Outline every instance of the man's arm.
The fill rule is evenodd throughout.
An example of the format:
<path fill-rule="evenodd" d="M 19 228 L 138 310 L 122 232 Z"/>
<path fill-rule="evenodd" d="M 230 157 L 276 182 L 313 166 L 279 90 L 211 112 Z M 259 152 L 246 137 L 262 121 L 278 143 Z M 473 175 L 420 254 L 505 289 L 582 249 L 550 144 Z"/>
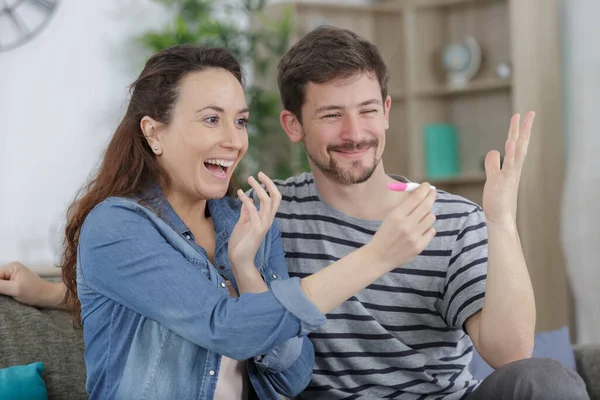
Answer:
<path fill-rule="evenodd" d="M 63 301 L 66 290 L 65 285 L 61 282 L 53 283 L 45 280 L 20 263 L 14 262 L 0 267 L 0 294 L 10 296 L 16 300 L 25 304 L 37 307 L 66 309 Z"/>
<path fill-rule="evenodd" d="M 466 328 L 475 346 L 482 357 L 490 366 L 497 368 L 510 362 L 531 356 L 533 351 L 536 313 L 534 295 L 516 225 L 517 199 L 520 177 L 526 155 L 535 113 L 529 112 L 520 128 L 520 117 L 517 113 L 511 120 L 506 146 L 504 161 L 500 164 L 500 154 L 496 151 L 489 152 L 485 159 L 486 181 L 483 196 L 483 205 L 488 227 L 488 262 L 487 285 L 483 309 L 466 321 Z"/>
<path fill-rule="evenodd" d="M 536 312 L 534 296 L 532 287 L 516 227 L 500 226 L 490 223 L 488 227 L 488 267 L 485 298 L 483 309 L 468 319 L 466 323 L 466 328 L 478 352 L 487 363 L 494 368 L 498 368 L 511 362 L 521 359 L 530 357 L 533 351 Z"/>

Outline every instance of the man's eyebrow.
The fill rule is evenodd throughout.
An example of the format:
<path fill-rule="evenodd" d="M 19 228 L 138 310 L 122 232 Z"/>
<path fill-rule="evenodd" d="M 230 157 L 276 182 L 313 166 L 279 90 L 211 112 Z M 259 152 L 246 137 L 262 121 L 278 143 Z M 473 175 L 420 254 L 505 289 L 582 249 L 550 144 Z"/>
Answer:
<path fill-rule="evenodd" d="M 328 105 L 317 108 L 314 113 L 319 113 L 324 111 L 328 111 L 339 110 L 343 109 L 345 107 L 338 105 Z M 374 98 L 373 98 L 360 103 L 358 106 L 361 107 L 374 104 L 378 105 L 382 105 L 382 101 L 380 99 Z"/>
<path fill-rule="evenodd" d="M 318 113 L 325 111 L 340 110 L 344 107 L 337 105 L 325 105 L 327 106 L 323 106 L 316 109 L 315 112 Z"/>
<path fill-rule="evenodd" d="M 374 104 L 378 105 L 382 105 L 382 101 L 379 99 L 375 98 L 364 101 L 358 105 L 361 106 L 365 106 Z"/>

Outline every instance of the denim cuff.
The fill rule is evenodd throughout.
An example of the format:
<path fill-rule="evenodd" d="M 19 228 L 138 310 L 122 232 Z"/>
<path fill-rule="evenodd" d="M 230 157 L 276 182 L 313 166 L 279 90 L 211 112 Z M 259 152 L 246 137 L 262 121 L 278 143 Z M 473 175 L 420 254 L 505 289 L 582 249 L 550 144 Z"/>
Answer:
<path fill-rule="evenodd" d="M 255 363 L 263 370 L 270 370 L 274 372 L 280 372 L 285 370 L 293 364 L 301 354 L 303 343 L 303 337 L 295 337 L 288 340 L 264 355 L 255 357 Z"/>
<path fill-rule="evenodd" d="M 324 324 L 327 320 L 325 316 L 318 309 L 305 295 L 300 285 L 300 278 L 293 277 L 288 279 L 276 280 L 271 283 L 271 290 L 276 299 L 291 313 L 300 320 L 300 332 L 299 336 L 303 336 L 308 334 Z"/>

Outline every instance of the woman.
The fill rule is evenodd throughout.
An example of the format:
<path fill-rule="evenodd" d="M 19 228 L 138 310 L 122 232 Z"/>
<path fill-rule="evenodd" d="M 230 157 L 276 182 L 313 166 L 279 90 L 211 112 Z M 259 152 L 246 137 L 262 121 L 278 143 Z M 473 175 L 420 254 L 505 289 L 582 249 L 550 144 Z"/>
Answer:
<path fill-rule="evenodd" d="M 243 93 L 241 67 L 226 50 L 179 46 L 164 50 L 150 59 L 134 85 L 128 110 L 112 139 L 97 174 L 70 209 L 66 230 L 66 244 L 62 262 L 64 286 L 45 283 L 18 263 L 0 268 L 0 291 L 28 304 L 54 307 L 65 293 L 65 305 L 73 311 L 75 322 L 83 325 L 88 393 L 91 399 L 110 398 L 244 399 L 254 393 L 261 399 L 277 399 L 277 393 L 293 397 L 307 386 L 314 362 L 313 346 L 305 335 L 325 323 L 325 314 L 390 270 L 419 254 L 436 232 L 426 225 L 436 193 L 425 184 L 408 196 L 401 206 L 405 211 L 381 226 L 371 243 L 309 277 L 288 279 L 279 231 L 273 222 L 281 194 L 267 176 L 258 174 L 267 191 L 251 176 L 248 180 L 260 200 L 259 211 L 245 193 L 238 191 L 239 200 L 232 199 L 229 183 L 234 170 L 247 149 L 248 139 L 245 127 L 249 115 Z M 424 228 L 410 240 L 414 244 L 393 252 L 394 262 L 376 262 L 400 242 L 403 229 L 397 229 L 399 217 L 404 223 Z M 364 260 L 374 261 L 366 269 Z"/>
<path fill-rule="evenodd" d="M 271 180 L 259 173 L 271 196 L 251 177 L 248 182 L 261 196 L 260 212 L 243 192 L 238 193 L 244 205 L 226 196 L 232 173 L 249 146 L 245 125 L 249 114 L 243 97 L 241 66 L 226 50 L 181 46 L 165 50 L 151 58 L 132 87 L 132 96 L 127 112 L 110 142 L 98 174 L 71 208 L 66 229 L 66 247 L 63 260 L 63 279 L 67 286 L 66 305 L 83 324 L 88 392 L 91 398 L 202 398 L 245 399 L 253 389 L 260 398 L 277 398 L 277 392 L 291 397 L 303 389 L 310 377 L 314 354 L 306 333 L 324 322 L 324 316 L 304 297 L 300 288 L 287 278 L 277 227 L 272 224 L 280 197 Z M 308 316 L 303 321 L 293 315 L 304 313 Z M 291 304 L 286 308 L 282 292 Z"/>

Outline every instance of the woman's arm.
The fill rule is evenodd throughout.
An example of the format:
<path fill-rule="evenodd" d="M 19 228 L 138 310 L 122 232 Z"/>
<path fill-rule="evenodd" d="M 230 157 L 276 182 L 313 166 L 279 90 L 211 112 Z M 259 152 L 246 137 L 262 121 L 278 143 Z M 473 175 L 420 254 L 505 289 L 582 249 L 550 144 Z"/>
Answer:
<path fill-rule="evenodd" d="M 270 382 L 278 393 L 287 397 L 294 397 L 303 391 L 310 381 L 314 364 L 314 346 L 307 336 L 303 335 L 291 338 L 265 354 L 255 357 L 251 360 Z M 274 222 L 265 238 L 268 244 L 267 265 L 277 275 L 279 280 L 285 280 L 289 278 L 285 257 L 281 240 L 281 234 L 276 222 Z"/>
<path fill-rule="evenodd" d="M 389 270 L 408 261 L 429 243 L 435 232 L 431 227 L 435 218 L 429 213 L 435 198 L 435 191 L 429 191 L 429 185 L 424 184 L 418 189 L 388 217 L 372 241 L 326 268 L 301 280 L 301 287 L 312 303 L 324 314 L 328 312 L 384 274 Z M 26 271 L 16 279 L 6 272 L 8 266 L 4 266 L 0 273 L 0 293 L 15 297 L 19 301 L 31 305 L 40 304 L 47 307 L 62 307 L 61 303 L 65 288 L 63 284 L 40 284 L 41 278 L 27 270 L 23 265 L 19 264 L 18 270 Z M 287 304 L 294 299 L 287 301 L 285 291 L 280 291 L 283 301 Z M 371 267 L 365 268 L 365 263 Z"/>
<path fill-rule="evenodd" d="M 260 293 L 242 293 L 239 298 L 233 298 L 205 276 L 198 262 L 187 258 L 167 241 L 157 226 L 162 223 L 154 214 L 133 202 L 121 200 L 109 200 L 96 207 L 88 216 L 82 228 L 79 243 L 78 278 L 79 284 L 161 324 L 179 335 L 200 346 L 234 359 L 243 360 L 265 353 L 289 339 L 306 333 L 325 323 L 325 318 L 304 295 L 298 281 L 289 280 L 273 282 L 271 291 Z M 283 293 L 295 299 L 291 305 L 284 304 L 279 298 Z"/>

